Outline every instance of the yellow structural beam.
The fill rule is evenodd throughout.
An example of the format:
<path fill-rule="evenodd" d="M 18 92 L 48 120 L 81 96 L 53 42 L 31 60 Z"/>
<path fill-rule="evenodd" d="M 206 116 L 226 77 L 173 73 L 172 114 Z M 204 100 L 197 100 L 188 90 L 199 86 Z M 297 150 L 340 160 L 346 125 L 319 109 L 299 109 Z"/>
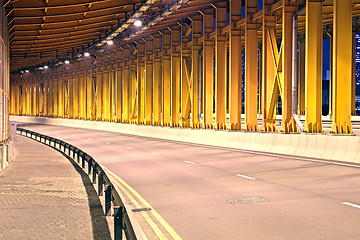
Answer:
<path fill-rule="evenodd" d="M 145 116 L 144 114 L 145 120 L 145 124 L 148 125 L 152 125 L 153 123 L 153 117 L 152 119 L 153 111 L 153 74 L 154 76 L 153 69 L 153 61 L 152 57 L 153 53 L 153 38 L 149 37 L 145 39 L 145 86 L 144 84 L 145 90 L 144 92 L 145 96 L 144 95 L 145 103 Z"/>
<path fill-rule="evenodd" d="M 202 17 L 201 16 L 197 16 L 192 18 L 192 29 L 191 64 L 191 70 L 190 79 L 187 73 L 187 80 L 190 80 L 187 86 L 190 86 L 190 98 L 187 102 L 190 100 L 191 106 L 191 128 L 201 128 L 200 115 L 201 109 L 200 111 L 201 98 L 201 94 L 200 90 L 201 88 L 201 84 L 199 76 L 199 68 L 202 66 L 199 66 L 199 53 L 202 46 L 198 43 L 198 39 L 201 37 L 202 25 L 201 21 Z M 186 106 L 189 107 L 188 103 Z"/>
<path fill-rule="evenodd" d="M 137 63 L 136 50 L 135 46 L 131 46 L 130 51 L 130 100 L 130 117 L 131 123 L 137 123 L 137 112 L 138 96 L 137 98 L 138 93 L 137 74 Z"/>
<path fill-rule="evenodd" d="M 212 9 L 201 12 L 203 16 L 203 29 L 204 35 L 207 38 L 203 40 L 203 57 L 202 55 L 203 63 L 203 72 L 202 76 L 203 90 L 203 101 L 202 105 L 203 109 L 203 128 L 210 129 L 214 128 L 213 114 L 214 112 L 214 74 L 213 69 L 214 49 L 214 45 L 213 40 L 208 38 L 209 34 L 213 32 L 214 17 L 213 10 Z"/>
<path fill-rule="evenodd" d="M 102 98 L 103 116 L 103 120 L 106 121 L 110 121 L 110 71 L 109 67 L 110 69 L 109 63 L 110 65 L 110 59 L 108 54 L 104 55 L 103 56 L 103 65 L 101 69 L 102 75 L 102 92 L 101 94 Z"/>
<path fill-rule="evenodd" d="M 242 7 L 241 4 L 242 0 L 230 0 L 230 20 L 231 30 L 229 33 L 229 91 L 229 128 L 232 130 L 240 130 L 241 128 L 242 93 L 242 50 L 241 33 L 240 29 L 235 29 L 235 23 L 241 19 L 241 11 Z"/>
<path fill-rule="evenodd" d="M 116 118 L 116 122 L 122 122 L 122 112 L 123 108 L 122 104 L 122 93 L 123 89 L 122 82 L 122 56 L 123 52 L 121 51 L 116 51 L 116 77 L 115 84 L 116 82 L 115 89 L 116 95 L 115 100 L 116 112 L 115 110 Z"/>
<path fill-rule="evenodd" d="M 79 86 L 79 81 L 80 75 L 79 77 L 80 69 L 80 62 L 79 62 L 75 64 L 75 71 L 73 77 L 72 95 L 73 101 L 73 117 L 71 118 L 78 119 L 79 119 L 79 91 L 80 93 Z"/>
<path fill-rule="evenodd" d="M 162 84 L 162 59 L 161 54 L 162 50 L 161 45 L 162 40 L 161 38 L 162 36 L 158 33 L 156 33 L 152 35 L 153 41 L 153 109 L 154 117 L 153 121 L 155 126 L 160 126 L 162 122 Z"/>
<path fill-rule="evenodd" d="M 144 120 L 145 98 L 145 64 L 144 60 L 145 54 L 145 44 L 144 40 L 141 40 L 137 41 L 137 62 L 136 60 L 137 66 L 137 70 L 136 74 L 137 80 L 137 122 L 139 124 L 144 124 Z"/>
<path fill-rule="evenodd" d="M 171 30 L 171 87 L 170 85 L 171 91 L 171 126 L 175 127 L 179 127 L 180 125 L 180 73 L 181 75 L 180 66 L 181 60 L 180 51 L 176 48 L 181 44 L 180 39 L 180 27 L 181 26 L 177 25 L 175 26 L 170 28 Z"/>
<path fill-rule="evenodd" d="M 273 105 L 272 109 L 270 106 L 274 89 L 273 88 L 277 81 L 276 76 L 278 60 L 278 49 L 276 45 L 275 32 L 276 22 L 276 18 L 275 14 L 271 12 L 271 6 L 276 0 L 263 0 L 263 23 L 262 28 L 263 32 L 262 39 L 262 73 L 261 100 L 262 126 L 261 131 L 266 132 L 276 132 L 275 115 L 275 109 Z M 275 94 L 278 98 L 279 93 L 278 88 L 276 88 Z"/>
<path fill-rule="evenodd" d="M 221 29 L 226 26 L 226 20 L 227 16 L 226 11 L 226 3 L 223 2 L 216 4 L 216 10 L 215 8 L 216 25 L 215 30 L 217 34 L 215 36 L 215 124 L 217 129 L 226 129 L 226 118 L 227 112 L 226 103 L 226 93 L 227 83 L 226 78 L 227 52 L 227 48 L 226 35 L 221 33 Z"/>
<path fill-rule="evenodd" d="M 122 83 L 123 85 L 122 89 L 122 93 L 123 111 L 122 122 L 127 123 L 131 122 L 130 121 L 130 100 L 129 102 L 130 97 L 129 93 L 130 89 L 130 48 L 127 46 L 122 49 L 123 54 L 122 71 Z"/>
<path fill-rule="evenodd" d="M 171 52 L 170 54 L 171 48 L 171 37 L 170 32 L 169 30 L 165 30 L 161 32 L 162 36 L 162 125 L 165 126 L 170 126 L 171 122 L 171 67 Z"/>
<path fill-rule="evenodd" d="M 257 1 L 247 0 L 245 2 L 246 21 L 245 28 L 245 125 L 247 131 L 258 131 L 257 116 L 257 98 L 258 76 L 258 38 L 257 23 L 252 21 L 252 16 L 257 10 Z"/>
<path fill-rule="evenodd" d="M 58 93 L 59 89 L 58 85 L 59 79 L 59 73 L 58 68 L 60 67 L 56 67 L 55 70 L 56 72 L 54 73 L 53 86 L 54 91 L 53 92 L 53 117 L 58 117 Z M 35 98 L 34 101 L 36 101 Z"/>
<path fill-rule="evenodd" d="M 191 50 L 189 44 L 190 40 L 191 42 L 190 34 L 192 30 L 190 26 L 186 24 L 182 24 L 181 27 L 182 38 L 181 45 L 181 89 L 181 127 L 190 127 L 190 119 L 191 103 L 192 103 L 190 94 L 191 90 L 192 80 L 193 75 L 192 74 L 191 61 L 199 61 L 196 59 L 191 59 Z"/>
<path fill-rule="evenodd" d="M 79 118 L 82 119 L 86 119 L 86 68 L 85 64 L 86 64 L 85 60 L 81 60 L 80 63 L 80 68 L 79 87 Z"/>
<path fill-rule="evenodd" d="M 297 127 L 294 119 L 292 116 L 292 65 L 291 63 L 292 59 L 292 31 L 293 23 L 292 19 L 295 12 L 296 12 L 297 6 L 288 0 L 284 0 L 282 3 L 282 60 L 282 75 L 281 79 L 280 90 L 282 102 L 282 113 L 281 132 L 286 133 L 297 132 Z"/>
<path fill-rule="evenodd" d="M 58 117 L 60 118 L 64 118 L 64 103 L 65 105 L 64 98 L 64 75 L 65 75 L 64 71 L 64 67 L 60 66 L 59 69 L 58 89 Z"/>
<path fill-rule="evenodd" d="M 356 40 L 355 35 L 356 37 L 356 32 L 353 32 L 352 35 L 352 74 L 351 93 L 351 111 L 352 115 L 356 115 L 356 108 L 355 103 L 356 99 L 356 67 L 355 63 L 356 53 Z"/>
<path fill-rule="evenodd" d="M 306 108 L 305 115 L 305 122 L 304 131 L 312 133 L 322 133 L 322 40 L 323 42 L 321 31 L 322 33 L 322 0 L 307 0 L 306 3 L 306 58 L 305 70 L 306 74 L 305 79 L 305 104 Z"/>
<path fill-rule="evenodd" d="M 95 90 L 96 98 L 96 120 L 103 120 L 103 101 L 102 97 L 103 85 L 103 76 L 102 69 L 103 61 L 103 57 L 101 57 L 97 63 L 96 68 L 96 92 Z"/>
<path fill-rule="evenodd" d="M 352 64 L 352 0 L 334 0 L 333 38 L 333 80 L 332 84 L 333 102 L 333 114 L 331 132 L 342 134 L 352 134 L 351 115 L 351 102 Z"/>

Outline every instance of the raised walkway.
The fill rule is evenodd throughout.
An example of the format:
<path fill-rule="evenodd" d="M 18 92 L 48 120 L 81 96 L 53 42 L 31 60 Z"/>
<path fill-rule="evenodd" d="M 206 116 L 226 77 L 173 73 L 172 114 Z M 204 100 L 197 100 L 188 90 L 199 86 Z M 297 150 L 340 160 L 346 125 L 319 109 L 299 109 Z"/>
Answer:
<path fill-rule="evenodd" d="M 74 165 L 62 154 L 42 144 L 19 135 L 15 145 L 17 156 L 4 171 L 0 173 L 0 239 L 82 239 L 110 239 L 110 232 L 98 197 L 87 176 L 78 166 Z"/>

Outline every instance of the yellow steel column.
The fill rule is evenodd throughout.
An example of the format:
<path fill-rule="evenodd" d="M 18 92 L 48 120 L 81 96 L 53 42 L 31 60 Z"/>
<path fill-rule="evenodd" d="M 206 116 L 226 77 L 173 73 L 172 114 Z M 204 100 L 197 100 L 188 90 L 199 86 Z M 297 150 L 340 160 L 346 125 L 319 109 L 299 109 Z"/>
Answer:
<path fill-rule="evenodd" d="M 76 62 L 75 68 L 72 70 L 74 71 L 73 76 L 73 93 L 72 91 L 73 99 L 73 118 L 75 119 L 79 119 L 79 91 L 80 93 L 79 87 L 80 69 L 80 62 L 78 62 L 77 64 Z"/>
<path fill-rule="evenodd" d="M 91 120 L 92 100 L 93 85 L 92 82 L 92 60 L 90 59 L 86 59 L 85 62 L 85 76 L 86 94 L 86 98 L 85 96 L 86 102 L 86 113 L 85 115 L 87 120 Z"/>
<path fill-rule="evenodd" d="M 68 97 L 68 118 L 72 119 L 73 117 L 74 119 L 74 98 L 73 94 L 74 82 L 74 67 L 70 69 L 68 75 L 68 89 L 67 93 Z"/>
<path fill-rule="evenodd" d="M 299 65 L 298 72 L 298 114 L 303 115 L 305 114 L 305 67 L 305 45 L 306 45 L 304 40 L 300 40 L 299 45 L 299 54 L 298 60 L 299 58 L 299 62 L 298 67 Z"/>
<path fill-rule="evenodd" d="M 58 104 L 59 102 L 58 111 L 58 116 L 59 118 L 63 118 L 64 116 L 64 68 L 62 65 L 60 68 L 59 66 L 59 71 L 58 88 Z"/>
<path fill-rule="evenodd" d="M 275 2 L 275 0 L 263 0 L 263 25 L 262 32 L 263 30 L 262 41 L 262 75 L 261 98 L 262 128 L 261 130 L 265 132 L 276 132 L 275 113 L 275 109 L 271 105 L 272 96 L 274 89 L 277 99 L 279 94 L 278 85 L 274 84 L 276 81 L 276 76 L 275 71 L 277 70 L 275 64 L 277 61 L 276 57 L 274 53 L 278 53 L 278 49 L 276 45 L 276 50 L 274 50 L 274 46 L 271 44 L 276 44 L 275 31 L 276 23 L 276 19 L 275 14 L 270 11 L 272 6 Z"/>
<path fill-rule="evenodd" d="M 170 73 L 171 66 L 170 45 L 170 41 L 171 39 L 169 30 L 164 30 L 162 33 L 162 125 L 165 126 L 170 126 L 170 120 L 171 122 L 170 115 L 171 108 L 170 101 L 171 91 L 170 87 L 171 83 L 171 71 Z"/>
<path fill-rule="evenodd" d="M 53 110 L 54 98 L 53 100 L 54 94 L 54 73 L 52 72 L 52 68 L 51 70 L 49 69 L 48 79 L 49 83 L 48 100 L 48 112 L 47 116 L 49 117 L 53 117 Z"/>
<path fill-rule="evenodd" d="M 70 114 L 69 115 L 70 109 L 69 99 L 70 81 L 71 77 L 69 72 L 69 68 L 67 68 L 64 75 L 64 109 L 64 118 L 69 118 Z"/>
<path fill-rule="evenodd" d="M 152 35 L 153 41 L 153 109 L 154 115 L 153 124 L 157 126 L 160 126 L 162 122 L 161 123 L 162 109 L 162 65 L 161 50 L 162 52 L 161 45 L 161 36 L 159 33 L 155 33 L 157 34 Z"/>
<path fill-rule="evenodd" d="M 191 65 L 191 61 L 195 61 L 198 65 L 198 59 L 190 59 L 191 54 L 190 53 L 189 42 L 191 41 L 190 36 L 192 30 L 186 23 L 182 23 L 181 30 L 182 35 L 181 40 L 181 57 L 180 55 L 181 63 L 181 85 L 180 89 L 181 93 L 181 127 L 190 127 L 190 109 L 192 105 L 190 93 L 192 89 L 192 79 L 194 76 L 192 73 Z"/>
<path fill-rule="evenodd" d="M 43 116 L 48 116 L 48 103 L 49 93 L 48 95 L 49 89 L 49 81 L 47 75 L 46 75 L 43 77 L 44 81 L 44 86 L 43 103 Z"/>
<path fill-rule="evenodd" d="M 142 40 L 138 40 L 140 41 L 137 41 L 137 75 L 137 123 L 140 124 L 144 124 L 144 119 L 145 99 L 145 73 L 144 75 L 145 68 L 145 64 L 144 60 L 145 54 L 145 42 Z"/>
<path fill-rule="evenodd" d="M 153 38 L 149 37 L 145 39 L 145 60 L 146 58 L 145 67 L 145 97 L 144 95 L 145 101 L 145 124 L 149 125 L 153 124 L 153 120 L 152 116 L 153 112 L 153 63 Z"/>
<path fill-rule="evenodd" d="M 305 82 L 305 104 L 306 106 L 304 131 L 312 133 L 322 133 L 322 62 L 322 33 L 322 22 L 322 0 L 306 0 L 306 35 L 305 33 L 306 41 L 306 66 L 305 73 L 306 71 Z"/>
<path fill-rule="evenodd" d="M 110 100 L 110 120 L 111 122 L 115 122 L 116 121 L 115 117 L 116 111 L 115 105 L 116 101 L 116 80 L 117 76 L 116 75 L 117 73 L 116 53 L 115 51 L 111 51 L 110 54 L 110 74 L 109 78 L 110 84 L 109 82 Z"/>
<path fill-rule="evenodd" d="M 192 18 L 192 24 L 191 59 L 191 75 L 189 76 L 190 80 L 189 88 L 190 93 L 191 113 L 191 128 L 201 128 L 201 123 L 199 118 L 201 110 L 199 104 L 201 104 L 200 99 L 201 101 L 201 84 L 199 81 L 199 53 L 202 47 L 201 43 L 199 43 L 199 39 L 202 35 L 202 16 L 196 16 Z"/>
<path fill-rule="evenodd" d="M 226 22 L 227 14 L 225 1 L 217 4 L 215 9 L 216 15 L 216 25 L 215 30 L 217 34 L 215 36 L 215 124 L 217 129 L 226 129 L 226 119 L 227 115 L 226 102 L 226 78 L 227 50 L 226 35 L 222 34 L 221 31 L 227 24 Z"/>
<path fill-rule="evenodd" d="M 122 118 L 123 116 L 122 122 L 127 123 L 129 123 L 130 119 L 130 114 L 129 116 L 130 110 L 129 108 L 130 104 L 130 100 L 129 102 L 130 96 L 129 92 L 130 90 L 130 48 L 127 46 L 122 49 L 123 53 L 122 74 L 122 85 L 123 83 L 122 92 L 123 112 Z"/>
<path fill-rule="evenodd" d="M 102 92 L 101 96 L 103 100 L 102 99 L 103 115 L 103 121 L 110 121 L 110 73 L 109 75 L 110 67 L 110 59 L 108 54 L 104 54 L 103 57 L 102 77 Z"/>
<path fill-rule="evenodd" d="M 85 108 L 86 102 L 85 93 L 86 89 L 85 78 L 86 73 L 85 68 L 86 70 L 85 64 L 85 60 L 82 60 L 78 63 L 80 64 L 79 75 L 80 75 L 79 78 L 79 118 L 81 119 L 85 119 Z"/>
<path fill-rule="evenodd" d="M 333 114 L 331 132 L 336 133 L 343 133 L 348 134 L 352 133 L 351 116 L 351 84 L 352 80 L 351 76 L 352 48 L 352 0 L 334 0 L 334 4 L 333 41 L 333 84 L 332 88 L 333 94 Z"/>
<path fill-rule="evenodd" d="M 246 11 L 245 38 L 245 123 L 247 131 L 258 131 L 257 116 L 257 100 L 258 66 L 258 58 L 257 54 L 258 44 L 258 37 L 257 26 L 256 21 L 252 21 L 252 16 L 257 10 L 257 1 L 246 0 L 245 5 Z"/>
<path fill-rule="evenodd" d="M 120 51 L 116 51 L 116 84 L 115 89 L 116 95 L 115 100 L 116 112 L 116 122 L 122 122 L 122 109 L 123 111 L 122 102 L 122 52 L 120 48 Z"/>
<path fill-rule="evenodd" d="M 229 97 L 229 128 L 232 130 L 241 130 L 241 119 L 242 97 L 242 55 L 241 30 L 235 30 L 235 23 L 241 19 L 241 10 L 242 8 L 241 4 L 242 0 L 230 0 L 230 23 L 231 29 L 229 33 Z"/>
<path fill-rule="evenodd" d="M 181 75 L 180 66 L 180 54 L 179 47 L 181 43 L 180 40 L 180 27 L 181 26 L 178 25 L 171 27 L 171 126 L 175 127 L 179 127 L 180 125 L 180 73 Z"/>
<path fill-rule="evenodd" d="M 355 77 L 356 71 L 355 59 L 356 57 L 356 40 L 355 35 L 356 37 L 356 32 L 353 32 L 352 35 L 352 74 L 351 93 L 351 113 L 352 115 L 356 115 L 355 101 L 356 95 L 356 75 Z"/>
<path fill-rule="evenodd" d="M 56 70 L 55 80 L 54 85 L 54 117 L 59 117 L 59 95 L 60 75 L 60 66 L 59 66 L 55 68 Z"/>
<path fill-rule="evenodd" d="M 134 45 L 132 45 L 130 49 L 130 117 L 131 123 L 137 123 L 137 107 L 138 103 L 137 99 L 138 93 L 137 74 L 137 56 L 136 51 L 137 51 Z"/>
<path fill-rule="evenodd" d="M 292 57 L 292 28 L 293 26 L 292 21 L 293 15 L 296 11 L 296 5 L 291 5 L 288 0 L 284 0 L 282 4 L 283 4 L 282 15 L 282 72 L 281 84 L 282 108 L 282 117 L 281 132 L 286 133 L 297 132 L 297 127 L 295 122 L 292 116 Z"/>
<path fill-rule="evenodd" d="M 202 77 L 203 83 L 203 127 L 207 129 L 214 127 L 213 115 L 214 109 L 214 74 L 213 69 L 214 49 L 214 45 L 213 41 L 209 37 L 210 33 L 214 31 L 213 27 L 213 23 L 214 17 L 212 13 L 212 9 L 206 12 L 202 10 L 203 18 L 203 73 Z"/>
<path fill-rule="evenodd" d="M 102 98 L 103 90 L 103 60 L 104 62 L 103 56 L 99 56 L 97 57 L 98 61 L 96 67 L 96 94 L 96 120 L 101 121 L 103 120 L 103 103 Z"/>

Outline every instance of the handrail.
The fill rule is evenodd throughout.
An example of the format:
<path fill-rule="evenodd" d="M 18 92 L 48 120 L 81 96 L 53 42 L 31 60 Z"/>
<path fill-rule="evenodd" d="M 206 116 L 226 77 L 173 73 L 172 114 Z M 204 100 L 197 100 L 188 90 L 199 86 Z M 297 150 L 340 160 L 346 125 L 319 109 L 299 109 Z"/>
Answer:
<path fill-rule="evenodd" d="M 64 141 L 25 129 L 18 127 L 17 129 L 17 133 L 35 140 L 51 147 L 63 153 L 77 163 L 88 176 L 95 186 L 97 183 L 98 196 L 102 196 L 105 192 L 105 215 L 110 217 L 111 209 L 111 205 L 113 206 L 114 226 L 114 239 L 119 240 L 123 239 L 123 230 L 127 240 L 145 240 L 143 233 L 124 197 L 115 184 L 111 180 L 106 172 L 96 160 L 84 151 Z M 87 171 L 85 168 L 87 162 Z"/>

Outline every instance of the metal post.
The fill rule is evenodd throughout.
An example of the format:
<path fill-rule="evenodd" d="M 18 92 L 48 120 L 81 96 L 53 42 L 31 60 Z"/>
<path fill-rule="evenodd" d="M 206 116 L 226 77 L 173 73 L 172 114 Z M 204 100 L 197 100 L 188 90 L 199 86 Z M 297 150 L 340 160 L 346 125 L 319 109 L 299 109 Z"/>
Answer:
<path fill-rule="evenodd" d="M 107 185 L 105 189 L 105 214 L 106 216 L 110 216 L 111 212 L 110 209 L 111 211 L 111 185 Z"/>
<path fill-rule="evenodd" d="M 122 240 L 123 234 L 122 235 L 123 223 L 123 207 L 114 207 L 114 239 L 117 240 Z"/>

